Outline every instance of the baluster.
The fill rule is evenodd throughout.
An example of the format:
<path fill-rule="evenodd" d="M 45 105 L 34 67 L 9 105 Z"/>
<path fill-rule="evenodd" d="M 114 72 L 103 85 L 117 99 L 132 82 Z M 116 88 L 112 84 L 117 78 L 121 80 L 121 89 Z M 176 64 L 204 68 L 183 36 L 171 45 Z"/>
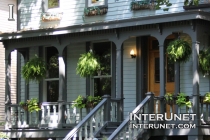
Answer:
<path fill-rule="evenodd" d="M 90 133 L 89 134 L 90 138 L 93 138 L 93 117 L 91 117 L 89 122 L 90 124 Z"/>
<path fill-rule="evenodd" d="M 50 107 L 51 106 L 47 105 L 47 119 L 46 117 L 47 121 L 46 121 L 48 125 L 50 122 Z"/>
<path fill-rule="evenodd" d="M 159 104 L 159 100 L 157 98 L 155 106 L 155 111 L 157 115 L 159 112 L 158 110 L 159 106 L 158 108 Z"/>
<path fill-rule="evenodd" d="M 79 140 L 82 140 L 82 126 L 79 131 Z"/>
<path fill-rule="evenodd" d="M 101 121 L 101 126 L 105 125 L 104 124 L 104 117 L 103 119 L 104 115 L 104 106 L 102 106 L 101 109 L 101 118 L 100 123 Z"/>
<path fill-rule="evenodd" d="M 57 122 L 56 109 L 56 105 L 53 105 L 53 124 L 56 124 Z"/>
<path fill-rule="evenodd" d="M 123 130 L 123 140 L 127 139 L 126 138 L 126 134 L 127 130 L 126 132 L 127 128 L 126 126 Z"/>
<path fill-rule="evenodd" d="M 22 109 L 22 110 L 24 114 L 23 121 L 23 125 L 24 127 L 27 126 L 27 121 L 26 123 L 27 119 L 26 121 L 27 115 L 27 114 L 26 110 Z"/>
<path fill-rule="evenodd" d="M 201 103 L 201 114 L 204 118 L 203 106 L 203 103 Z"/>
<path fill-rule="evenodd" d="M 99 109 L 96 113 L 95 118 L 95 130 L 96 132 L 99 128 L 98 125 L 100 120 L 99 119 L 100 115 L 99 114 Z"/>
<path fill-rule="evenodd" d="M 89 139 L 88 138 L 88 134 L 87 127 L 88 123 L 86 121 L 84 129 L 85 133 L 85 140 Z"/>
<path fill-rule="evenodd" d="M 14 125 L 15 125 L 15 112 L 14 107 L 11 107 L 11 124 Z"/>
<path fill-rule="evenodd" d="M 66 120 L 66 124 L 68 124 L 72 123 L 70 117 L 70 105 L 66 105 L 67 115 Z"/>
<path fill-rule="evenodd" d="M 19 105 L 18 107 L 18 127 L 22 126 L 21 125 L 21 109 Z"/>
<path fill-rule="evenodd" d="M 45 111 L 44 113 L 45 109 L 43 105 L 41 105 L 42 118 L 41 119 L 41 124 L 45 124 Z"/>
<path fill-rule="evenodd" d="M 75 106 L 73 109 L 73 110 L 72 123 L 73 121 L 76 125 L 77 121 L 77 117 L 76 119 L 77 115 L 77 111 Z"/>
<path fill-rule="evenodd" d="M 205 118 L 207 122 L 208 120 L 209 109 L 209 105 L 207 104 L 206 104 L 206 109 Z"/>
<path fill-rule="evenodd" d="M 133 130 L 132 125 L 132 121 L 130 119 L 130 126 L 128 132 L 129 132 L 128 137 L 129 135 L 129 139 L 132 139 L 132 132 L 133 132 L 132 128 Z"/>

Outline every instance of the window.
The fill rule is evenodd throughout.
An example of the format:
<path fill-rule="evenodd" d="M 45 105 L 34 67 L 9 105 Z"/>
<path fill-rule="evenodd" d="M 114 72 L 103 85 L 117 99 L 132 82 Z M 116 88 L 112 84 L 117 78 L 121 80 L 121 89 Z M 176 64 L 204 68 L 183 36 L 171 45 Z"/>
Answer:
<path fill-rule="evenodd" d="M 47 75 L 44 83 L 46 88 L 45 87 L 46 95 L 45 100 L 48 102 L 56 102 L 58 101 L 59 89 L 59 67 L 58 56 L 58 52 L 56 48 L 54 47 L 46 47 L 45 52 L 45 58 L 47 62 Z"/>
<path fill-rule="evenodd" d="M 86 0 L 86 7 L 100 6 L 107 6 L 107 0 Z"/>
<path fill-rule="evenodd" d="M 111 64 L 112 62 L 112 58 L 111 56 L 112 52 L 111 42 L 103 42 L 99 43 L 94 43 L 93 46 L 94 53 L 98 55 L 101 58 L 99 58 L 101 65 L 101 70 L 97 72 L 97 73 L 93 78 L 93 85 L 94 89 L 93 90 L 94 96 L 102 96 L 106 94 L 112 95 L 111 94 L 111 86 L 112 74 L 111 70 L 112 66 Z"/>
<path fill-rule="evenodd" d="M 60 1 L 61 0 L 48 0 L 48 9 L 59 8 L 60 4 L 59 5 Z"/>

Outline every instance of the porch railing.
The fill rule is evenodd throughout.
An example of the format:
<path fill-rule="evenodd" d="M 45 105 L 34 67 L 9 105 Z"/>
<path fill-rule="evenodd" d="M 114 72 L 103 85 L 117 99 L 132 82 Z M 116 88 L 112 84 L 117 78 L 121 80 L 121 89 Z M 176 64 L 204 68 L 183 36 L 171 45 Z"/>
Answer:
<path fill-rule="evenodd" d="M 120 140 L 133 139 L 137 139 L 144 130 L 141 128 L 136 129 L 136 128 L 131 125 L 135 124 L 143 124 L 148 123 L 149 120 L 145 119 L 140 120 L 142 121 L 135 119 L 131 120 L 131 118 L 133 118 L 130 114 L 121 124 L 109 137 L 108 140 L 115 140 L 113 139 Z M 138 116 L 143 113 L 146 114 L 153 113 L 154 107 L 154 103 L 153 98 L 154 100 L 154 94 L 150 92 L 148 92 L 146 98 L 133 110 L 131 114 L 136 114 Z"/>
<path fill-rule="evenodd" d="M 67 134 L 67 136 L 62 140 L 69 140 L 74 137 L 78 137 L 79 139 L 80 140 L 83 138 L 88 139 L 92 139 L 96 136 L 94 136 L 103 126 L 106 122 L 110 121 L 114 122 L 118 121 L 119 116 L 117 115 L 121 114 L 119 112 L 119 107 L 121 100 L 119 99 L 110 99 L 110 97 L 109 95 L 105 95 L 104 97 L 103 95 L 103 100 L 94 108 L 90 112 L 86 117 L 82 119 L 76 127 Z"/>

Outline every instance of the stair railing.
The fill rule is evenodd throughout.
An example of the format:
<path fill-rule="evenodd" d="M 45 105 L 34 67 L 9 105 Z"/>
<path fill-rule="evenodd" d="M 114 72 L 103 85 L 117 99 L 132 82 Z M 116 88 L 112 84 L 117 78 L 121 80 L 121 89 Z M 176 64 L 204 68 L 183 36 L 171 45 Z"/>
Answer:
<path fill-rule="evenodd" d="M 121 124 L 109 137 L 108 140 L 114 140 L 114 139 L 118 140 L 134 139 L 138 139 L 138 138 L 142 133 L 144 129 L 139 127 L 140 128 L 137 128 L 133 127 L 133 125 L 137 125 L 137 127 L 138 127 L 138 123 L 139 124 L 144 124 L 148 123 L 149 120 L 143 120 L 145 119 L 139 120 L 135 119 L 137 120 L 132 119 L 131 121 L 131 117 L 132 118 L 130 114 L 129 115 Z M 133 110 L 131 114 L 136 114 L 138 117 L 138 115 L 143 113 L 146 114 L 153 113 L 154 107 L 154 94 L 150 92 L 148 92 L 146 98 Z"/>
<path fill-rule="evenodd" d="M 109 95 L 105 95 L 104 97 L 103 95 L 103 100 L 94 108 L 90 112 L 85 118 L 80 121 L 74 129 L 69 132 L 63 140 L 69 140 L 74 137 L 78 137 L 80 139 L 78 140 L 82 140 L 83 138 L 87 139 L 89 138 L 93 139 L 94 137 L 94 133 L 98 131 L 99 131 L 100 127 L 102 127 L 103 126 L 105 122 L 110 120 L 110 103 L 111 105 L 110 100 L 111 100 Z"/>

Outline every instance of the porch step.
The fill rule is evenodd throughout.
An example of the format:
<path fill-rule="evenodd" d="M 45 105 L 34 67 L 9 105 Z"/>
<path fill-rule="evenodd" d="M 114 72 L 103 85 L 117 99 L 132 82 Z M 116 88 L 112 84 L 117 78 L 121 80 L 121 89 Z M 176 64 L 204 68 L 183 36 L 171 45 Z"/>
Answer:
<path fill-rule="evenodd" d="M 97 136 L 97 139 L 100 140 L 108 138 L 118 127 L 121 123 L 122 122 L 110 122 L 106 123 L 104 127 L 100 130 L 99 136 Z"/>

